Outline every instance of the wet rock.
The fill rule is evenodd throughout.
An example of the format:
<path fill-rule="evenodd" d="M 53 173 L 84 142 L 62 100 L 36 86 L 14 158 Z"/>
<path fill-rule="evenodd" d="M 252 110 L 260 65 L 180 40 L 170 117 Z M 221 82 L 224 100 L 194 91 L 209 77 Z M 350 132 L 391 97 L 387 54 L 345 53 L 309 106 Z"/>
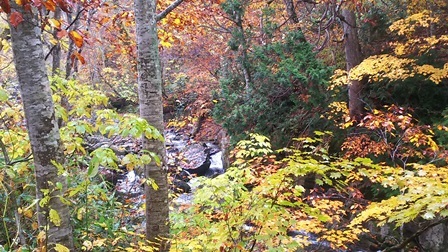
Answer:
<path fill-rule="evenodd" d="M 175 179 L 173 182 L 173 184 L 174 188 L 173 188 L 175 192 L 180 193 L 190 193 L 191 191 L 191 186 L 186 182 L 181 180 Z"/>

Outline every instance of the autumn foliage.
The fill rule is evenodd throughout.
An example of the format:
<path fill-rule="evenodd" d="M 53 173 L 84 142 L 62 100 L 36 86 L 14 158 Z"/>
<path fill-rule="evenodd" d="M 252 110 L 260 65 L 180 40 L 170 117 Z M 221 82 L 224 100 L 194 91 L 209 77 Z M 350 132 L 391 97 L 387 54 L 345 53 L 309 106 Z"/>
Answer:
<path fill-rule="evenodd" d="M 420 1 L 286 1 L 219 0 L 215 1 L 184 1 L 170 13 L 158 12 L 158 32 L 166 127 L 189 136 L 191 141 L 211 141 L 230 149 L 230 169 L 216 178 L 199 178 L 201 185 L 194 194 L 194 199 L 171 214 L 172 246 L 179 251 L 305 251 L 370 249 L 390 251 L 397 248 L 411 251 L 422 244 L 412 243 L 436 224 L 446 225 L 448 214 L 447 162 L 448 130 L 448 5 L 444 0 Z M 117 198 L 101 178 L 102 168 L 135 170 L 158 157 L 148 152 L 119 157 L 107 148 L 92 152 L 86 149 L 87 137 L 98 134 L 105 138 L 131 139 L 137 149 L 142 133 L 161 140 L 163 136 L 135 115 L 138 110 L 135 23 L 132 1 L 0 0 L 1 11 L 5 21 L 0 24 L 0 120 L 0 207 L 2 211 L 0 238 L 3 247 L 17 251 L 44 247 L 45 236 L 37 231 L 35 194 L 33 184 L 32 156 L 12 62 L 14 57 L 10 49 L 9 29 L 18 29 L 23 21 L 19 7 L 38 16 L 41 35 L 48 65 L 60 46 L 62 67 L 52 75 L 52 88 L 66 162 L 58 167 L 70 181 L 66 202 L 71 208 L 77 249 L 87 251 L 101 249 L 137 251 L 151 251 L 152 247 L 140 235 L 140 227 L 129 221 L 143 211 L 132 200 Z M 356 15 L 363 61 L 346 72 L 342 8 L 353 11 Z M 347 91 L 351 80 L 363 82 L 359 98 L 363 105 L 363 112 L 355 122 L 349 115 Z M 21 230 L 29 244 L 20 245 L 13 238 Z M 173 2 L 158 0 L 158 9 L 163 10 Z M 15 218 L 19 219 L 22 226 L 16 226 Z M 221 139 L 231 139 L 230 146 Z M 393 237 L 394 242 L 387 241 L 385 237 Z M 404 232 L 409 226 L 412 234 Z"/>

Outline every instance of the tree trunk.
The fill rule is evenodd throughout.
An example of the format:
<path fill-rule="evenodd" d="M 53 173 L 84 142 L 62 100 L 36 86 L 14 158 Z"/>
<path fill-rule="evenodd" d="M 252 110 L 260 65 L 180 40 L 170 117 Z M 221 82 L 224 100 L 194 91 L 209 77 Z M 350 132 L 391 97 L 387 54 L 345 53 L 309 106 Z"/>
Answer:
<path fill-rule="evenodd" d="M 140 116 L 163 133 L 164 128 L 163 123 L 162 88 L 161 73 L 159 57 L 156 18 L 156 0 L 135 0 L 135 10 L 136 32 L 138 55 L 137 59 L 138 77 L 138 85 Z M 167 171 L 165 168 L 165 144 L 160 141 L 143 138 L 143 149 L 153 152 L 160 156 L 162 163 L 162 167 L 158 166 L 153 162 L 145 167 L 145 177 L 153 180 L 158 185 L 158 189 L 154 190 L 151 186 L 145 185 L 146 203 L 146 236 L 148 240 L 159 243 L 158 248 L 161 251 L 168 251 L 169 249 L 166 239 L 169 235 L 169 221 L 168 190 Z"/>
<path fill-rule="evenodd" d="M 76 73 L 76 72 L 78 61 L 76 60 L 72 61 L 71 57 L 73 53 L 76 49 L 76 47 L 73 40 L 69 39 L 69 48 L 67 53 L 66 64 L 65 69 L 66 67 L 66 71 L 65 76 L 67 80 L 72 74 L 72 68 L 74 73 Z M 79 27 L 80 23 L 79 19 L 76 19 L 74 24 L 70 29 L 69 31 L 77 30 Z M 82 10 L 81 5 L 81 4 L 76 4 L 76 8 L 75 17 L 75 19 Z M 70 23 L 72 22 L 72 18 L 71 13 L 67 13 L 67 22 Z"/>
<path fill-rule="evenodd" d="M 347 9 L 342 9 L 342 15 L 344 19 L 343 25 L 344 31 L 345 53 L 346 59 L 347 71 L 349 72 L 352 68 L 361 63 L 363 59 L 357 33 L 356 18 L 354 11 Z M 353 80 L 349 80 L 348 87 L 349 105 L 349 109 L 350 117 L 354 120 L 358 121 L 361 119 L 364 112 L 364 106 L 361 95 L 363 85 L 362 81 Z"/>
<path fill-rule="evenodd" d="M 27 124 L 28 132 L 33 154 L 35 170 L 37 199 L 50 196 L 49 202 L 38 207 L 37 212 L 39 226 L 47 231 L 47 251 L 52 251 L 55 244 L 61 244 L 74 251 L 72 231 L 69 214 L 69 207 L 61 202 L 60 198 L 66 190 L 66 181 L 65 177 L 58 175 L 58 171 L 51 161 L 62 163 L 64 159 L 60 141 L 59 129 L 56 121 L 51 91 L 45 65 L 40 30 L 38 22 L 30 11 L 25 11 L 14 2 L 10 1 L 14 9 L 22 13 L 24 20 L 16 27 L 10 26 L 15 65 L 19 82 Z M 50 210 L 54 216 L 54 211 L 58 213 L 61 223 L 55 223 L 49 219 Z M 45 190 L 50 192 L 44 195 Z"/>
<path fill-rule="evenodd" d="M 58 31 L 55 27 L 53 30 L 53 37 L 58 40 L 58 42 L 55 46 L 54 44 L 54 48 L 52 52 L 52 75 L 56 75 L 58 70 L 60 70 L 61 54 L 61 48 L 60 44 L 59 39 L 57 39 L 57 35 Z M 61 18 L 61 9 L 57 7 L 54 13 L 54 18 L 58 20 Z"/>

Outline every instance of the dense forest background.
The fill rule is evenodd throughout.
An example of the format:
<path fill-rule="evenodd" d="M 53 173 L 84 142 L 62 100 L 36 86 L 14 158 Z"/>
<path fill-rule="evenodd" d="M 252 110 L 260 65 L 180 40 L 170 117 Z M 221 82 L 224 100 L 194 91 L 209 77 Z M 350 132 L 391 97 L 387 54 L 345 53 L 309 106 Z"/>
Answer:
<path fill-rule="evenodd" d="M 448 246 L 448 131 L 448 3 L 444 0 L 315 0 L 260 0 L 162 1 L 138 0 L 134 2 L 59 0 L 0 0 L 1 11 L 0 30 L 0 213 L 0 251 L 376 251 L 445 251 Z M 179 206 L 171 203 L 186 191 L 178 190 L 182 169 L 178 163 L 167 167 L 162 135 L 168 130 L 185 136 L 193 143 L 213 143 L 222 150 L 225 173 L 215 176 L 201 176 L 192 200 Z M 140 174 L 145 188 L 146 206 L 118 193 L 115 187 L 117 178 L 130 171 Z"/>

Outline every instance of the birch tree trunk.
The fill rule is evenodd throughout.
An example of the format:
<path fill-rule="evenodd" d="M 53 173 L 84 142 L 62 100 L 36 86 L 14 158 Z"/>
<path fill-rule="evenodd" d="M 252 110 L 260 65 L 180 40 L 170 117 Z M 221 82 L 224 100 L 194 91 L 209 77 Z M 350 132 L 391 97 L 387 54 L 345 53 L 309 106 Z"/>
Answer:
<path fill-rule="evenodd" d="M 356 17 L 354 11 L 346 8 L 342 10 L 342 15 L 344 19 L 343 25 L 344 31 L 345 53 L 347 69 L 348 72 L 354 67 L 359 64 L 363 60 L 359 41 L 357 31 Z M 361 119 L 364 112 L 364 106 L 361 94 L 363 86 L 362 81 L 353 80 L 349 80 L 349 88 L 348 92 L 349 100 L 349 109 L 350 117 L 354 120 L 358 121 Z"/>
<path fill-rule="evenodd" d="M 37 199 L 50 198 L 49 202 L 38 207 L 37 212 L 39 226 L 46 231 L 47 251 L 52 251 L 55 244 L 65 245 L 70 251 L 74 251 L 72 231 L 69 215 L 69 207 L 61 202 L 61 198 L 66 189 L 66 181 L 65 177 L 58 175 L 58 171 L 51 161 L 62 163 L 64 159 L 60 141 L 59 129 L 55 118 L 55 114 L 51 91 L 45 65 L 43 49 L 38 22 L 30 11 L 25 11 L 14 2 L 10 1 L 16 11 L 21 12 L 24 20 L 16 27 L 10 25 L 14 61 L 19 82 L 27 124 L 28 132 L 33 154 L 36 183 Z M 60 222 L 49 220 L 50 211 L 53 217 L 59 216 Z"/>
<path fill-rule="evenodd" d="M 161 71 L 159 58 L 158 43 L 156 20 L 156 0 L 134 0 L 137 46 L 138 55 L 137 60 L 139 104 L 140 112 L 140 116 L 150 124 L 157 128 L 162 134 L 164 129 L 163 122 L 162 91 Z M 152 179 L 158 186 L 157 190 L 145 184 L 146 203 L 146 236 L 148 240 L 159 243 L 158 248 L 161 251 L 168 251 L 169 249 L 166 239 L 169 235 L 169 212 L 167 171 L 165 168 L 165 144 L 160 141 L 143 138 L 143 149 L 153 152 L 160 156 L 162 162 L 162 166 L 158 166 L 153 162 L 145 167 L 145 177 Z"/>

